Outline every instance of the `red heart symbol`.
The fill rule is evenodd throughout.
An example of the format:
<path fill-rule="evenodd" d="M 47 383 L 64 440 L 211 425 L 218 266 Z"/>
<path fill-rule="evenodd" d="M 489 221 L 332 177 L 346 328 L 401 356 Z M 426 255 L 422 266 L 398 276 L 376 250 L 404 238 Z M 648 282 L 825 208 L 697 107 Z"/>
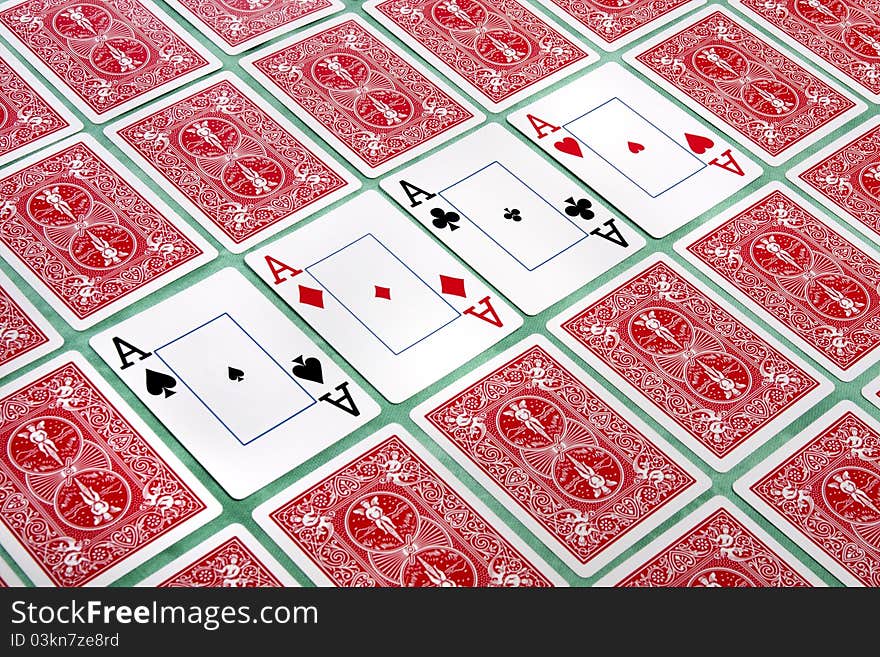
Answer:
<path fill-rule="evenodd" d="M 706 137 L 687 133 L 685 133 L 686 140 L 692 151 L 698 154 L 704 154 L 706 151 L 714 146 L 714 142 L 710 139 Z"/>
<path fill-rule="evenodd" d="M 562 140 L 554 143 L 555 148 L 567 154 L 579 157 L 583 157 L 581 149 L 577 141 L 571 137 L 567 137 Z"/>
<path fill-rule="evenodd" d="M 635 142 L 630 141 L 628 144 L 628 148 L 631 153 L 636 154 L 644 150 L 646 148 L 642 144 Z"/>

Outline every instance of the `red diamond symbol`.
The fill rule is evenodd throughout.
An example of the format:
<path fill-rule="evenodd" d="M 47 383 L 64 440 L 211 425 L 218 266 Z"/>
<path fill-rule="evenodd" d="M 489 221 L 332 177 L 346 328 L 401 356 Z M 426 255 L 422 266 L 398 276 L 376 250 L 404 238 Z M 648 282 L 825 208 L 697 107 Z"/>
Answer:
<path fill-rule="evenodd" d="M 324 308 L 323 299 L 323 294 L 322 290 L 311 288 L 301 285 L 299 285 L 299 301 L 302 303 L 320 308 Z"/>
<path fill-rule="evenodd" d="M 466 294 L 464 286 L 464 280 L 460 278 L 441 275 L 440 274 L 441 290 L 444 294 L 466 297 Z"/>
<path fill-rule="evenodd" d="M 391 299 L 391 292 L 390 288 L 376 285 L 375 288 L 375 297 L 378 298 L 389 300 Z"/>

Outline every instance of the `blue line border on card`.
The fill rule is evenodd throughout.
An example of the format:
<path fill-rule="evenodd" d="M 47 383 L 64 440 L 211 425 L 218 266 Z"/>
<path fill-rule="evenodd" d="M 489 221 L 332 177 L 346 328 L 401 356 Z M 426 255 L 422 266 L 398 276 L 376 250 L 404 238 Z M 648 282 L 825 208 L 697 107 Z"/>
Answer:
<path fill-rule="evenodd" d="M 424 341 L 461 317 L 461 313 L 444 298 L 380 240 L 371 233 L 367 233 L 343 246 L 320 259 L 305 267 L 305 271 L 338 303 L 374 337 L 394 355 L 399 355 L 418 344 Z M 397 351 L 385 342 L 363 321 L 347 306 L 319 279 L 309 269 L 314 267 L 361 241 L 369 238 L 373 240 L 384 249 L 428 289 L 432 293 L 455 313 L 455 317 L 436 328 L 411 344 Z"/>
<path fill-rule="evenodd" d="M 161 361 L 240 444 L 247 445 L 264 436 L 317 404 L 317 400 L 277 361 L 226 311 L 157 348 L 153 350 L 155 354 Z M 302 390 L 311 401 L 311 403 L 252 438 L 245 440 L 238 436 L 186 381 L 184 377 L 171 366 L 161 355 L 160 351 L 200 330 L 223 317 L 227 318 L 249 339 L 290 379 Z"/>
<path fill-rule="evenodd" d="M 706 169 L 708 165 L 684 147 L 675 139 L 620 98 L 616 96 L 609 99 L 585 113 L 578 116 L 562 125 L 562 126 L 572 137 L 605 162 L 616 171 L 651 198 L 658 198 Z M 614 101 L 619 102 L 637 116 L 663 135 L 683 151 L 701 164 L 700 168 L 667 188 L 655 194 L 651 193 L 630 177 L 577 136 L 568 126 L 597 110 Z"/>
<path fill-rule="evenodd" d="M 442 189 L 437 193 L 460 215 L 466 218 L 481 232 L 527 271 L 534 271 L 571 249 L 590 236 L 566 215 L 558 210 L 551 202 L 497 160 L 494 160 L 477 170 Z M 446 197 L 444 193 L 461 183 L 481 173 L 493 165 L 497 165 L 550 207 L 552 211 L 556 213 L 582 233 L 583 237 L 541 262 L 531 267 L 522 262 L 519 258 L 503 246 L 472 217 L 460 209 Z"/>

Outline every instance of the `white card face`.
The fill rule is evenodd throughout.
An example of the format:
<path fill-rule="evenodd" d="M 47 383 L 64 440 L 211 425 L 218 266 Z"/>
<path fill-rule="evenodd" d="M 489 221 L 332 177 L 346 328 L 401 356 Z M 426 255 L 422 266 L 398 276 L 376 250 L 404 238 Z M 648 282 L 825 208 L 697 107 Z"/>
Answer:
<path fill-rule="evenodd" d="M 561 164 L 588 184 L 651 235 L 658 238 L 669 234 L 740 190 L 761 175 L 763 169 L 724 138 L 694 119 L 618 65 L 612 63 L 595 70 L 507 117 L 509 122 Z"/>
<path fill-rule="evenodd" d="M 0 270 L 0 379 L 62 346 L 64 340 L 45 318 L 4 273 Z"/>
<path fill-rule="evenodd" d="M 232 497 L 242 499 L 294 468 L 378 415 L 380 407 L 339 367 L 235 269 L 228 267 L 165 301 L 93 337 L 89 343 Z"/>
<path fill-rule="evenodd" d="M 390 401 L 398 404 L 460 366 L 517 329 L 523 321 L 515 311 L 468 272 L 377 192 L 366 192 L 305 227 L 245 257 L 256 273 Z"/>
<path fill-rule="evenodd" d="M 432 232 L 527 314 L 535 315 L 641 249 L 646 242 L 635 230 L 578 184 L 556 170 L 503 127 L 493 123 L 381 182 L 381 187 Z"/>
<path fill-rule="evenodd" d="M 244 526 L 236 523 L 228 526 L 183 554 L 138 584 L 141 587 L 181 588 L 210 587 L 247 588 L 252 587 L 299 587 L 298 583 Z"/>

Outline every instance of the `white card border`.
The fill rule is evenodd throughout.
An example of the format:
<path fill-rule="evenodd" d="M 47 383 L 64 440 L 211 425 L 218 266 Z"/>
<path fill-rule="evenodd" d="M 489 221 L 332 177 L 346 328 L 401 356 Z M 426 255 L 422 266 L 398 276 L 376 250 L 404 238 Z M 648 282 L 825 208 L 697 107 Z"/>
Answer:
<path fill-rule="evenodd" d="M 4 160 L 9 157 L 8 162 L 13 162 L 31 153 L 79 132 L 83 127 L 82 123 L 66 105 L 59 101 L 56 92 L 52 91 L 41 81 L 34 76 L 4 44 L 0 41 L 0 58 L 13 68 L 15 73 L 37 92 L 43 99 L 64 120 L 68 122 L 68 127 L 41 137 L 25 145 L 18 147 L 4 154 Z M 2 176 L 2 171 L 5 166 L 0 168 L 0 176 Z"/>
<path fill-rule="evenodd" d="M 84 587 L 103 587 L 109 585 L 162 551 L 220 515 L 222 511 L 221 505 L 190 471 L 147 426 L 134 411 L 79 352 L 68 351 L 0 388 L 0 398 L 4 398 L 61 366 L 70 363 L 74 363 L 166 464 L 193 492 L 207 506 L 204 510 L 139 550 L 129 555 L 101 574 L 85 583 Z M 54 587 L 54 583 L 45 573 L 41 565 L 30 556 L 13 533 L 9 531 L 4 523 L 0 523 L 0 542 L 12 558 L 33 582 L 35 586 Z"/>
<path fill-rule="evenodd" d="M 877 395 L 880 393 L 880 375 L 876 378 L 871 380 L 863 386 L 862 390 L 861 390 L 863 397 L 876 407 L 880 408 L 880 396 Z"/>
<path fill-rule="evenodd" d="M 682 21 L 645 41 L 622 55 L 622 60 L 651 83 L 701 117 L 739 146 L 771 166 L 780 166 L 863 113 L 867 108 L 865 102 L 848 90 L 815 70 L 813 66 L 807 64 L 799 57 L 793 55 L 783 46 L 765 38 L 747 21 L 720 4 L 712 4 L 689 16 L 686 21 Z M 639 62 L 635 57 L 715 12 L 720 12 L 734 22 L 742 25 L 760 39 L 854 103 L 853 107 L 774 156 L 770 154 L 700 104 L 694 105 L 695 101 L 680 90 Z"/>
<path fill-rule="evenodd" d="M 605 41 L 597 34 L 588 28 L 582 23 L 550 0 L 539 0 L 543 6 L 572 28 L 577 29 L 578 33 L 600 48 L 607 52 L 614 52 L 676 20 L 688 13 L 697 9 L 705 4 L 708 0 L 692 0 L 659 18 L 651 21 L 637 28 L 628 34 L 612 42 Z"/>
<path fill-rule="evenodd" d="M 625 393 L 642 411 L 667 430 L 713 469 L 722 473 L 727 472 L 751 453 L 773 438 L 790 425 L 792 420 L 807 412 L 833 391 L 834 386 L 827 378 L 768 334 L 760 324 L 741 318 L 741 312 L 695 277 L 687 272 L 683 272 L 675 260 L 661 253 L 655 253 L 641 260 L 596 290 L 583 297 L 548 321 L 546 325 L 548 330 L 617 389 Z M 658 262 L 662 262 L 671 268 L 679 271 L 689 284 L 696 288 L 732 316 L 739 318 L 743 324 L 768 344 L 818 381 L 818 387 L 780 414 L 732 451 L 721 459 L 695 439 L 684 432 L 682 428 L 646 398 L 644 394 L 615 372 L 604 362 L 582 346 L 577 341 L 561 328 L 562 324 L 628 280 Z"/>
<path fill-rule="evenodd" d="M 499 485 L 486 475 L 464 454 L 426 420 L 426 414 L 505 363 L 535 346 L 542 348 L 607 404 L 616 406 L 618 400 L 543 335 L 535 333 L 521 340 L 480 367 L 475 369 L 417 406 L 410 413 L 411 420 L 456 462 L 541 541 L 552 552 L 580 577 L 585 578 L 596 573 L 677 512 L 692 502 L 711 486 L 711 480 L 696 466 L 656 432 L 652 430 L 626 406 L 615 407 L 615 411 L 697 481 L 688 489 L 683 490 L 671 501 L 633 528 L 618 537 L 615 542 L 603 549 L 585 563 L 580 562 L 562 543 L 539 523 Z"/>
<path fill-rule="evenodd" d="M 118 148 L 140 168 L 155 184 L 159 186 L 227 250 L 234 254 L 242 253 L 360 189 L 362 185 L 359 179 L 355 176 L 331 154 L 319 146 L 268 103 L 261 103 L 259 94 L 231 71 L 223 70 L 154 103 L 141 108 L 119 121 L 107 125 L 103 131 L 108 140 Z M 250 99 L 293 137 L 345 180 L 345 186 L 287 216 L 239 243 L 233 241 L 194 203 L 135 149 L 117 134 L 119 130 L 196 94 L 223 80 L 228 81 Z"/>
<path fill-rule="evenodd" d="M 103 113 L 98 114 L 77 96 L 61 77 L 49 67 L 1 23 L 0 24 L 0 35 L 47 80 L 87 118 L 93 123 L 102 124 L 132 109 L 221 68 L 222 64 L 213 54 L 187 32 L 182 32 L 177 22 L 150 0 L 136 0 L 165 25 L 168 29 L 187 42 L 187 44 L 208 62 L 205 66 L 182 76 L 178 77 L 110 109 Z M 14 4 L 16 0 L 12 0 L 3 9 L 9 9 L 22 3 Z"/>
<path fill-rule="evenodd" d="M 848 399 L 836 404 L 744 475 L 733 483 L 733 489 L 738 495 L 839 580 L 847 586 L 864 587 L 865 585 L 820 549 L 798 529 L 750 490 L 751 486 L 791 455 L 816 438 L 817 433 L 825 429 L 846 412 L 852 412 L 861 420 L 880 433 L 880 423 Z"/>
<path fill-rule="evenodd" d="M 217 257 L 217 250 L 196 232 L 178 213 L 174 211 L 125 167 L 120 161 L 93 137 L 86 133 L 80 133 L 57 143 L 50 149 L 45 149 L 19 161 L 0 172 L 0 178 L 4 178 L 46 159 L 76 143 L 82 142 L 97 155 L 120 177 L 199 248 L 203 251 L 202 255 L 154 279 L 145 285 L 116 300 L 84 319 L 77 318 L 50 288 L 20 260 L 19 256 L 9 249 L 4 243 L 0 241 L 0 254 L 17 273 L 46 300 L 53 309 L 75 330 L 82 331 L 95 325 L 117 312 L 204 265 Z"/>
<path fill-rule="evenodd" d="M 323 573 L 315 564 L 284 532 L 269 516 L 281 506 L 388 438 L 395 435 L 403 442 L 490 525 L 493 529 L 519 551 L 548 579 L 556 586 L 568 586 L 567 582 L 516 534 L 507 524 L 503 522 L 468 488 L 444 466 L 404 428 L 396 423 L 390 423 L 357 443 L 302 479 L 268 499 L 253 510 L 252 516 L 255 521 L 282 549 L 317 586 L 335 586 L 332 580 Z"/>
<path fill-rule="evenodd" d="M 181 570 L 187 567 L 224 542 L 231 538 L 236 537 L 250 550 L 285 587 L 300 587 L 298 583 L 253 535 L 247 528 L 237 522 L 225 527 L 188 550 L 137 584 L 137 587 L 155 587 Z"/>
<path fill-rule="evenodd" d="M 515 0 L 516 3 L 545 23 L 551 29 L 586 53 L 583 59 L 553 73 L 499 102 L 494 102 L 469 81 L 462 76 L 452 67 L 421 44 L 404 30 L 384 16 L 376 7 L 388 0 L 369 0 L 362 5 L 363 10 L 382 27 L 404 43 L 420 57 L 438 70 L 443 72 L 453 82 L 459 90 L 481 105 L 486 111 L 496 113 L 503 111 L 577 72 L 599 61 L 599 55 L 570 33 L 548 19 L 547 15 L 533 4 L 524 0 Z"/>
<path fill-rule="evenodd" d="M 841 207 L 799 178 L 800 175 L 841 149 L 851 142 L 855 141 L 873 129 L 880 125 L 880 116 L 874 116 L 856 126 L 818 151 L 812 154 L 786 172 L 786 177 L 798 190 L 807 195 L 834 216 L 840 217 L 846 221 L 847 225 L 857 230 L 874 243 L 880 243 L 880 232 L 876 232 L 845 209 Z"/>
<path fill-rule="evenodd" d="M 301 121 L 318 135 L 337 153 L 367 178 L 377 178 L 400 166 L 449 141 L 485 121 L 485 115 L 461 95 L 421 66 L 418 60 L 392 42 L 356 14 L 346 13 L 297 33 L 239 59 L 239 65 L 269 93 L 288 108 Z M 354 21 L 378 41 L 397 55 L 407 60 L 427 80 L 448 95 L 465 109 L 473 114 L 472 118 L 375 167 L 370 166 L 329 130 L 301 108 L 298 103 L 254 66 L 253 62 L 347 21 Z"/>
<path fill-rule="evenodd" d="M 610 588 L 642 566 L 671 544 L 715 512 L 722 508 L 733 516 L 772 550 L 795 571 L 816 587 L 823 587 L 827 586 L 817 575 L 768 534 L 764 529 L 750 518 L 732 501 L 721 495 L 716 495 L 684 517 L 669 529 L 612 570 L 595 583 L 593 587 Z"/>
<path fill-rule="evenodd" d="M 64 339 L 37 308 L 27 299 L 23 293 L 4 272 L 0 269 L 0 286 L 15 302 L 28 317 L 48 338 L 47 342 L 20 355 L 15 357 L 4 365 L 0 365 L 0 378 L 4 378 L 22 367 L 60 348 L 64 343 Z"/>
<path fill-rule="evenodd" d="M 255 36 L 234 46 L 225 41 L 214 29 L 203 21 L 179 0 L 164 0 L 169 6 L 215 45 L 229 55 L 238 55 L 283 34 L 330 16 L 341 11 L 345 8 L 345 4 L 339 0 L 328 0 L 331 4 L 327 7 L 302 16 L 296 20 L 285 23 L 271 30 Z"/>
<path fill-rule="evenodd" d="M 850 382 L 870 368 L 880 359 L 880 343 L 847 370 L 842 369 L 824 354 L 793 331 L 766 309 L 735 287 L 702 261 L 691 254 L 687 249 L 689 245 L 711 232 L 762 198 L 775 191 L 782 193 L 801 206 L 827 227 L 880 264 L 880 253 L 834 221 L 827 220 L 824 212 L 782 183 L 771 181 L 689 233 L 679 238 L 673 245 L 675 252 L 723 290 L 725 294 L 745 306 L 767 324 L 785 336 L 825 369 L 843 382 Z"/>
<path fill-rule="evenodd" d="M 783 43 L 790 49 L 809 58 L 810 62 L 848 88 L 862 95 L 873 103 L 880 103 L 880 92 L 874 92 L 832 65 L 812 51 L 805 45 L 799 42 L 783 31 L 743 4 L 741 0 L 726 0 L 733 8 L 752 22 L 765 30 L 778 40 Z"/>

